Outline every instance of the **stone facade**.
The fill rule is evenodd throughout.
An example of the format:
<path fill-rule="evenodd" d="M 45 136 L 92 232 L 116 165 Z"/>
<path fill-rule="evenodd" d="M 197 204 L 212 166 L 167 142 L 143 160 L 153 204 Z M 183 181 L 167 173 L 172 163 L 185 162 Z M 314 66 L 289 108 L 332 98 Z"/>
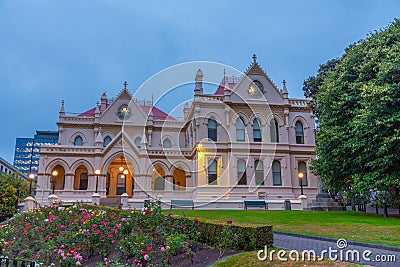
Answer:
<path fill-rule="evenodd" d="M 167 202 L 171 199 L 193 199 L 202 203 L 264 198 L 268 201 L 291 200 L 295 202 L 301 193 L 300 181 L 305 195 L 313 200 L 317 193 L 317 179 L 309 170 L 310 160 L 315 157 L 314 117 L 306 99 L 290 99 L 284 82 L 281 90 L 272 82 L 255 60 L 241 78 L 223 77 L 222 82 L 214 94 L 203 94 L 203 74 L 201 70 L 196 73 L 193 102 L 184 105 L 184 120 L 178 120 L 161 111 L 150 103 L 133 99 L 126 86 L 112 102 L 103 94 L 97 106 L 77 116 L 68 116 L 62 103 L 58 121 L 59 141 L 57 145 L 42 146 L 39 165 L 37 199 L 42 204 L 48 203 L 48 196 L 54 191 L 61 201 L 72 202 L 79 201 L 90 202 L 94 193 L 98 193 L 101 198 L 118 198 L 124 193 L 128 194 L 131 202 L 143 202 L 144 198 L 160 196 Z M 304 178 L 299 181 L 298 172 L 304 173 Z"/>

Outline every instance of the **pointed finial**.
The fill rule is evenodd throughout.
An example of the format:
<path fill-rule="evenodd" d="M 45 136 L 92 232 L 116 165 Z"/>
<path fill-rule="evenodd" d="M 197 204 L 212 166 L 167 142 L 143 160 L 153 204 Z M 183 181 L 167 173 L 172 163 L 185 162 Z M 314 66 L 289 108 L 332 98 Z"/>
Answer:
<path fill-rule="evenodd" d="M 152 93 L 151 106 L 154 106 L 154 95 Z"/>
<path fill-rule="evenodd" d="M 281 91 L 284 98 L 285 99 L 287 100 L 288 98 L 288 94 L 289 94 L 287 89 L 286 86 L 286 80 L 283 80 L 283 86 L 282 91 Z"/>
<path fill-rule="evenodd" d="M 256 54 L 253 54 L 253 58 L 252 56 L 253 60 L 253 62 L 256 63 L 257 58 Z"/>
<path fill-rule="evenodd" d="M 127 89 L 127 85 L 128 85 L 127 81 L 124 81 L 124 85 L 123 83 L 124 87 L 125 91 Z"/>
<path fill-rule="evenodd" d="M 196 72 L 195 80 L 196 82 L 200 82 L 203 81 L 203 73 L 201 69 L 197 69 L 199 70 Z"/>
<path fill-rule="evenodd" d="M 61 105 L 62 103 L 59 114 L 61 115 L 65 115 L 65 110 L 64 106 L 65 102 L 63 99 L 61 102 Z"/>

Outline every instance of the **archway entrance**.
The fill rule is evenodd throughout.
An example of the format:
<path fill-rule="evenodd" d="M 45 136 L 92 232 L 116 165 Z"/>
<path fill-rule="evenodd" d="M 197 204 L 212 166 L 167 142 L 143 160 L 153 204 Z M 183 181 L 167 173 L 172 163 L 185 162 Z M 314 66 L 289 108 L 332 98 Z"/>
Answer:
<path fill-rule="evenodd" d="M 174 190 L 186 190 L 186 175 L 184 170 L 178 168 L 174 170 L 173 177 Z"/>
<path fill-rule="evenodd" d="M 122 156 L 115 159 L 110 165 L 107 171 L 106 184 L 106 191 L 107 197 L 120 197 L 123 193 L 127 193 L 131 198 L 133 193 L 133 187 L 134 183 L 133 180 L 134 170 L 131 164 L 125 159 L 126 158 Z"/>

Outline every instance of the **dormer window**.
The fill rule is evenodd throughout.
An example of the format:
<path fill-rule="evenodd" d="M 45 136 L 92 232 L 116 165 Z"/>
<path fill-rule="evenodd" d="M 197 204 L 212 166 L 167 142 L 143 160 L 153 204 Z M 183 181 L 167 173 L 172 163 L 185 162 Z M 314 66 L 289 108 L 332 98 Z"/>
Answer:
<path fill-rule="evenodd" d="M 109 146 L 107 145 L 112 141 L 111 137 L 107 136 L 108 137 L 104 138 L 103 145 L 103 147 Z"/>
<path fill-rule="evenodd" d="M 171 148 L 171 143 L 170 139 L 166 138 L 163 142 L 163 147 L 166 148 Z"/>
<path fill-rule="evenodd" d="M 74 146 L 83 146 L 83 140 L 81 136 L 77 136 L 74 140 Z"/>

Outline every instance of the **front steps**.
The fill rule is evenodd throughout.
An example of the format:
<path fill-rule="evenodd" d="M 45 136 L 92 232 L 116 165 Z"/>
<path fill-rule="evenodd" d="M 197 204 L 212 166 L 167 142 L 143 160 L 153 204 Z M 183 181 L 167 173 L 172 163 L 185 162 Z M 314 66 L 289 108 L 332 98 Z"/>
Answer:
<path fill-rule="evenodd" d="M 109 197 L 105 198 L 100 198 L 100 206 L 115 207 L 119 207 L 120 205 L 121 199 L 118 197 Z"/>
<path fill-rule="evenodd" d="M 345 207 L 342 206 L 337 202 L 330 197 L 328 193 L 322 193 L 317 195 L 316 199 L 307 205 L 307 208 L 303 209 L 306 211 L 345 211 Z"/>

